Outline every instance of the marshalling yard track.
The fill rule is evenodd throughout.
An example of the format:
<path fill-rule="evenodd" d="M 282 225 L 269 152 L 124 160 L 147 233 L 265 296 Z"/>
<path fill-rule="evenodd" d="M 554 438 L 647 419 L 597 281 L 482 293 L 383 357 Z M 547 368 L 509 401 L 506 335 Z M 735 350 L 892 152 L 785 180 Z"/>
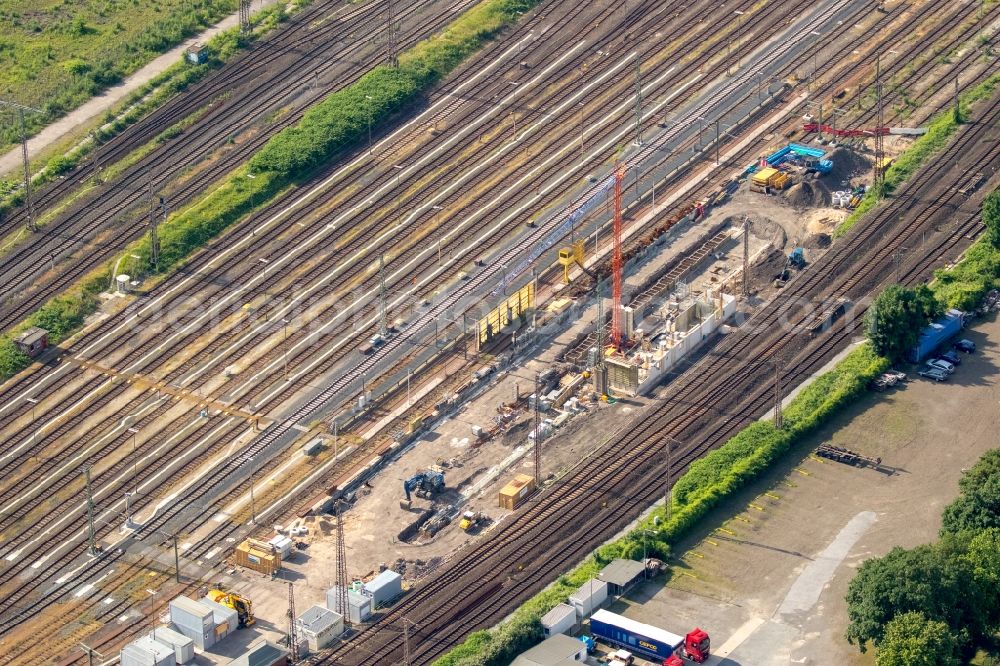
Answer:
<path fill-rule="evenodd" d="M 521 199 L 512 197 L 474 224 L 462 223 L 466 211 L 480 209 L 505 189 L 504 169 L 517 173 L 576 139 L 575 127 L 586 126 L 589 149 L 574 172 L 577 179 L 606 162 L 609 144 L 629 134 L 628 65 L 603 54 L 621 33 L 642 24 L 690 39 L 701 25 L 709 38 L 716 18 L 669 6 L 639 6 L 625 14 L 614 7 L 547 7 L 549 27 L 526 25 L 491 46 L 474 64 L 496 63 L 496 72 L 468 66 L 450 83 L 452 94 L 433 99 L 426 115 L 379 143 L 379 156 L 391 145 L 410 148 L 402 163 L 382 159 L 359 180 L 352 165 L 369 163 L 363 154 L 328 176 L 332 186 L 293 211 L 284 200 L 234 230 L 148 294 L 96 326 L 65 350 L 62 362 L 35 368 L 5 387 L 0 423 L 5 428 L 0 513 L 5 568 L 0 573 L 0 633 L 10 632 L 86 580 L 97 581 L 112 567 L 142 569 L 108 552 L 97 565 L 79 558 L 85 547 L 80 469 L 92 463 L 98 496 L 100 537 L 111 538 L 123 517 L 122 493 L 138 485 L 134 508 L 152 515 L 137 536 L 159 542 L 165 533 L 186 533 L 206 519 L 206 505 L 218 506 L 215 490 L 236 487 L 252 459 L 275 457 L 307 421 L 335 400 L 345 402 L 379 374 L 378 364 L 407 353 L 416 335 L 448 308 L 456 294 L 495 283 L 504 255 L 450 290 L 445 288 L 468 263 L 469 241 L 493 226 L 497 229 L 475 245 L 493 248 L 525 218 L 497 219 Z M 426 294 L 430 305 L 415 308 L 408 335 L 395 336 L 378 354 L 358 360 L 353 341 L 374 332 L 375 316 L 359 315 L 377 291 L 377 255 L 383 249 L 389 254 L 387 288 L 396 297 L 393 315 Z M 722 76 L 730 63 L 707 50 L 676 66 L 653 55 L 665 46 L 660 42 L 632 47 L 649 66 L 643 73 L 645 99 L 663 99 L 695 75 L 707 83 Z M 861 244 L 885 239 L 865 227 L 834 246 L 826 273 L 818 262 L 786 294 L 818 291 Z M 581 62 L 563 56 L 556 41 L 536 38 L 532 30 L 556 29 L 574 20 L 590 26 L 599 21 L 608 37 L 594 39 Z M 751 414 L 759 410 L 746 384 L 729 386 L 714 373 L 718 351 L 736 343 L 736 335 L 711 352 L 699 374 L 713 379 L 735 407 L 726 414 Z M 534 505 L 524 517 L 504 526 L 496 549 L 536 547 L 559 553 L 559 538 L 522 542 L 517 524 L 567 518 L 552 513 L 538 514 Z M 688 413 L 719 429 L 715 434 L 681 440 L 691 444 L 686 461 L 722 440 L 748 417 L 719 417 L 705 407 Z M 753 12 L 743 22 L 746 38 L 762 42 L 780 28 L 785 17 Z M 172 496 L 158 495 L 205 464 L 208 450 L 227 446 L 235 453 Z M 441 592 L 462 578 L 464 555 L 413 594 Z M 790 385 L 846 339 L 835 331 L 822 348 L 782 377 Z M 571 555 L 546 569 L 521 572 L 510 594 L 521 594 L 573 559 Z M 757 99 L 751 64 L 744 72 L 707 95 L 719 99 L 741 87 Z M 371 216 L 341 235 L 330 211 L 354 206 Z M 562 200 L 574 182 L 538 191 L 528 203 L 533 211 Z M 404 602 L 427 639 L 454 615 L 443 602 L 440 619 L 421 620 L 408 599 Z M 644 132 L 682 106 L 680 97 L 657 105 L 645 115 Z M 234 526 L 226 522 L 185 556 L 205 557 Z M 961 243 L 977 223 L 972 217 L 944 239 L 934 257 Z M 563 162 L 529 174 L 532 184 L 555 181 L 568 166 Z M 941 26 L 957 27 L 963 15 L 928 2 L 919 17 L 943 10 Z M 670 396 L 707 394 L 684 376 L 670 386 Z M 156 312 L 183 312 L 191 298 L 205 305 L 169 324 L 156 319 Z M 859 283 L 842 287 L 854 295 L 879 276 L 850 270 Z M 863 31 L 876 48 L 889 39 L 875 21 Z M 629 497 L 623 520 L 661 490 Z M 821 62 L 836 72 L 849 71 L 830 48 Z M 450 190 L 444 172 L 472 180 L 458 193 Z M 426 141 L 427 126 L 445 125 L 441 143 Z M 475 172 L 476 162 L 499 155 L 486 176 Z M 268 427 L 254 439 L 250 415 L 260 415 Z M 357 639 L 378 646 L 387 633 L 365 633 Z M 98 618 L 120 615 L 123 602 L 98 611 Z M 108 590 L 78 596 L 95 607 Z M 906 12 L 891 7 L 882 21 L 902 20 Z M 564 495 L 570 477 L 540 500 Z M 755 315 L 750 323 L 766 321 L 777 302 Z M 493 618 L 516 597 L 497 598 Z M 741 349 L 767 343 L 748 333 Z M 759 364 L 743 368 L 747 383 L 762 369 Z M 868 13 L 856 7 L 844 23 L 850 25 Z M 295 396 L 305 384 L 322 387 L 306 397 Z M 875 229 L 904 222 L 879 216 Z M 510 93 L 539 90 L 529 103 Z M 984 127 L 981 122 L 964 129 L 959 141 Z M 798 337 L 769 344 L 788 351 Z M 209 407 L 209 417 L 190 417 L 194 408 Z M 788 66 L 792 70 L 810 57 L 799 53 Z M 675 135 L 692 134 L 690 125 L 671 128 Z M 611 114 L 606 99 L 626 100 Z M 39 426 L 33 417 L 36 408 L 49 420 Z M 539 222 L 538 237 L 556 225 Z M 655 159 L 659 143 L 642 149 Z M 246 317 L 246 303 L 254 303 L 255 317 Z M 591 96 L 580 108 L 575 92 Z M 654 447 L 640 436 L 630 445 Z M 525 73 L 516 65 L 522 60 L 534 65 Z M 221 368 L 240 366 L 230 379 Z M 400 647 L 389 640 L 384 655 Z M 629 488 L 647 488 L 632 477 Z M 355 293 L 348 307 L 335 305 Z M 156 385 L 171 386 L 156 397 Z M 573 512 L 571 500 L 558 505 Z M 575 85 L 559 85 L 560 75 Z"/>

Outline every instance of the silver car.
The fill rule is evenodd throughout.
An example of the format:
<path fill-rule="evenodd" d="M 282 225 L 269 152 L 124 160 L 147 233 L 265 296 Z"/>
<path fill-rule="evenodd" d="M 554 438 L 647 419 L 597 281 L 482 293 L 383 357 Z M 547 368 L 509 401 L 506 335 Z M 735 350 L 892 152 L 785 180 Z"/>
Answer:
<path fill-rule="evenodd" d="M 920 376 L 940 382 L 947 380 L 948 375 L 943 371 L 934 367 L 930 367 L 924 370 L 923 370 L 918 373 Z"/>
<path fill-rule="evenodd" d="M 940 359 L 933 359 L 927 362 L 927 364 L 930 367 L 938 369 L 948 374 L 952 374 L 955 370 L 955 366 L 947 361 Z"/>

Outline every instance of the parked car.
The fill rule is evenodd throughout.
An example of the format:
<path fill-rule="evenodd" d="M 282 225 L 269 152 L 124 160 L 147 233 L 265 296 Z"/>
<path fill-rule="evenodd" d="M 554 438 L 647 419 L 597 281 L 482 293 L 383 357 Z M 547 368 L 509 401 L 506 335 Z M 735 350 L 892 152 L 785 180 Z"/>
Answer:
<path fill-rule="evenodd" d="M 938 369 L 949 374 L 953 373 L 955 369 L 955 366 L 947 361 L 943 360 L 939 358 L 928 360 L 927 364 L 929 367 L 933 367 Z"/>
<path fill-rule="evenodd" d="M 939 369 L 933 367 L 929 367 L 919 372 L 920 376 L 939 382 L 947 381 L 947 373 Z"/>
<path fill-rule="evenodd" d="M 883 374 L 889 377 L 893 377 L 896 381 L 901 382 L 905 382 L 907 379 L 907 373 L 897 370 L 890 370 Z"/>
<path fill-rule="evenodd" d="M 959 355 L 954 351 L 946 351 L 940 354 L 939 358 L 948 362 L 955 366 L 960 365 L 962 361 Z"/>
<path fill-rule="evenodd" d="M 953 348 L 959 351 L 970 354 L 976 352 L 976 347 L 975 343 L 970 340 L 966 339 L 961 339 L 953 343 Z"/>

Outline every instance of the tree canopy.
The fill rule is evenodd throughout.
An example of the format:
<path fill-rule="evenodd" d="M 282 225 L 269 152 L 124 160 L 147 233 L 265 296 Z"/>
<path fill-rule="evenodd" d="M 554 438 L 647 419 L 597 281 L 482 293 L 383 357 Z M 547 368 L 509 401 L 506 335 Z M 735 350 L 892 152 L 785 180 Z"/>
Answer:
<path fill-rule="evenodd" d="M 991 528 L 1000 528 L 1000 449 L 995 449 L 988 452 L 971 468 L 966 471 L 959 483 L 960 495 L 943 511 L 943 520 L 942 533 L 955 533 L 965 530 L 981 530 Z"/>
<path fill-rule="evenodd" d="M 909 288 L 898 285 L 891 285 L 883 290 L 875 299 L 865 316 L 865 322 L 868 335 L 876 352 L 894 361 L 902 359 L 908 350 L 915 346 L 922 330 L 941 313 L 941 309 L 931 290 L 925 285 Z"/>
<path fill-rule="evenodd" d="M 988 632 L 989 603 L 983 598 L 988 591 L 978 589 L 971 564 L 960 557 L 962 543 L 949 536 L 940 542 L 907 550 L 897 547 L 883 557 L 870 559 L 863 563 L 849 586 L 847 597 L 850 623 L 846 632 L 847 640 L 865 652 L 868 642 L 880 647 L 888 625 L 895 616 L 910 612 L 920 612 L 928 619 L 943 622 L 953 629 L 953 641 L 960 646 Z"/>
<path fill-rule="evenodd" d="M 955 653 L 955 643 L 948 625 L 940 621 L 931 620 L 919 612 L 908 612 L 896 616 L 887 624 L 884 637 L 879 645 L 876 657 L 876 666 L 957 666 L 959 661 Z"/>

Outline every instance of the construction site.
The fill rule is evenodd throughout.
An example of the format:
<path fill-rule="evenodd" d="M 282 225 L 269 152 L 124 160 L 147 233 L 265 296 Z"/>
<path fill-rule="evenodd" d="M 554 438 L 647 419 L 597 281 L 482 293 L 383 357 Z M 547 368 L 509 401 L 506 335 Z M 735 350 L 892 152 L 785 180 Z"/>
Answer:
<path fill-rule="evenodd" d="M 95 150 L 92 160 L 36 191 L 0 219 L 3 235 L 38 239 L 0 254 L 4 284 L 0 320 L 30 364 L 3 383 L 0 405 L 0 662 L 15 664 L 162 666 L 170 664 L 432 664 L 473 633 L 496 625 L 659 503 L 688 466 L 753 422 L 775 417 L 792 394 L 866 335 L 861 322 L 874 295 L 887 284 L 920 285 L 957 260 L 982 232 L 981 201 L 1000 184 L 1000 100 L 994 84 L 1000 5 L 929 0 L 875 3 L 849 0 L 781 4 L 539 1 L 431 88 L 419 103 L 364 131 L 365 140 L 248 211 L 166 274 L 146 277 L 128 243 L 149 239 L 156 259 L 171 211 L 191 206 L 236 168 L 244 184 L 269 177 L 244 165 L 267 140 L 375 66 L 392 66 L 476 3 L 433 0 L 407 5 L 313 1 L 256 44 Z M 763 633 L 726 661 L 773 601 L 737 611 L 740 595 L 762 595 L 751 575 L 723 576 L 738 547 L 694 561 L 706 542 L 692 536 L 672 562 L 614 560 L 578 594 L 546 615 L 543 637 L 580 633 L 584 621 L 602 645 L 562 642 L 569 661 L 614 664 L 615 630 L 651 637 L 660 615 L 686 633 L 652 636 L 674 647 L 637 653 L 635 663 L 680 664 L 674 654 L 699 663 L 787 664 L 796 649 L 818 663 L 870 663 L 842 648 L 792 648 L 768 662 Z M 67 335 L 26 317 L 108 262 L 113 266 L 90 314 Z M 817 465 L 877 468 L 898 452 L 837 438 L 809 446 Z M 935 134 L 941 119 L 960 107 L 965 120 L 875 206 L 862 203 Z M 819 552 L 829 539 L 833 518 L 814 534 L 796 536 L 796 552 Z M 701 603 L 692 577 L 698 568 L 716 605 Z M 77 192 L 100 164 L 106 174 L 100 185 Z M 519 656 L 518 666 L 547 663 L 542 652 Z M 177 122 L 185 128 L 169 139 L 153 140 Z M 804 623 L 787 636 L 827 631 Z"/>

